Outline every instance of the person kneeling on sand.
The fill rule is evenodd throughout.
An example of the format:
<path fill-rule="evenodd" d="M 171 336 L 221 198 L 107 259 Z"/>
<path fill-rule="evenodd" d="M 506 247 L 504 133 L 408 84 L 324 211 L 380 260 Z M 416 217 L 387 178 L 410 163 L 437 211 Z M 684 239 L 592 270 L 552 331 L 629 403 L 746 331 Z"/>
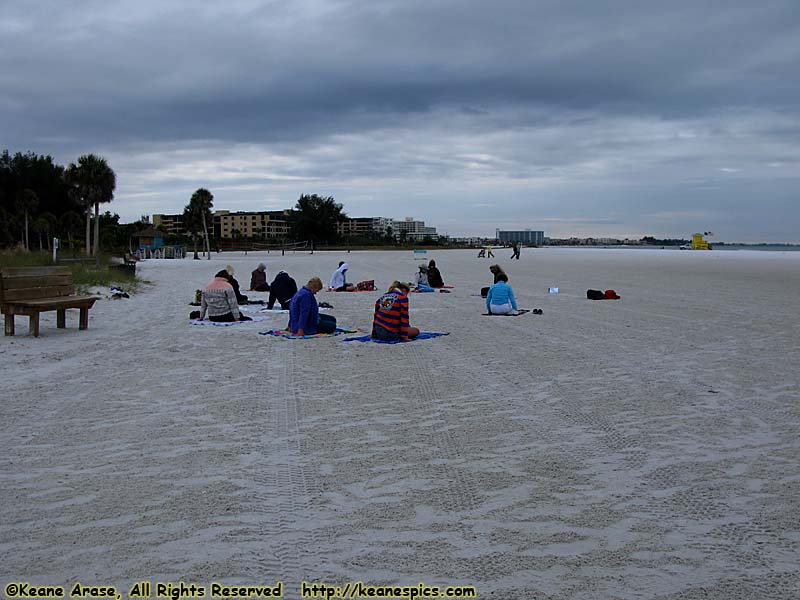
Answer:
<path fill-rule="evenodd" d="M 292 297 L 289 307 L 290 314 L 289 329 L 292 335 L 300 336 L 321 333 L 333 333 L 336 329 L 336 320 L 333 316 L 320 314 L 318 305 L 315 296 L 323 287 L 320 277 L 313 277 Z"/>
<path fill-rule="evenodd" d="M 204 320 L 207 313 L 210 321 L 219 322 L 248 321 L 252 319 L 240 313 L 234 289 L 228 280 L 228 273 L 225 269 L 217 273 L 214 279 L 203 289 L 198 320 Z"/>
<path fill-rule="evenodd" d="M 250 290 L 253 291 L 266 292 L 270 291 L 270 287 L 267 281 L 266 265 L 263 263 L 259 263 L 256 269 L 251 274 Z"/>
<path fill-rule="evenodd" d="M 271 310 L 277 300 L 283 310 L 288 310 L 291 298 L 297 293 L 297 286 L 295 280 L 284 271 L 279 271 L 275 278 L 271 284 L 267 308 Z"/>
<path fill-rule="evenodd" d="M 435 290 L 429 285 L 428 276 L 428 267 L 425 265 L 420 265 L 419 270 L 414 277 L 414 283 L 415 289 L 412 291 L 419 292 L 434 292 Z"/>
<path fill-rule="evenodd" d="M 486 306 L 487 310 L 490 314 L 505 315 L 516 315 L 518 309 L 513 290 L 507 283 L 508 279 L 504 273 L 497 276 L 497 282 L 489 288 L 486 298 Z"/>
<path fill-rule="evenodd" d="M 408 295 L 410 288 L 407 284 L 395 281 L 390 286 L 387 292 L 376 301 L 375 305 L 373 325 L 371 337 L 384 341 L 408 341 L 418 336 L 420 332 L 418 328 L 409 326 Z"/>
<path fill-rule="evenodd" d="M 334 291 L 339 292 L 351 292 L 356 290 L 355 286 L 351 283 L 346 283 L 346 272 L 349 268 L 348 263 L 341 261 L 337 270 L 331 275 L 329 287 Z"/>

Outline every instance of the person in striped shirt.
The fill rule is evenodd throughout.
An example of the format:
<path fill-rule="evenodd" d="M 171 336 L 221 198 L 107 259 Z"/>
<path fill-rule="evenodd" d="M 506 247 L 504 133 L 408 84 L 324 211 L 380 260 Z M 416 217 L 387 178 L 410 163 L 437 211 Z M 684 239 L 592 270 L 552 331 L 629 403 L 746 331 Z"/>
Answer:
<path fill-rule="evenodd" d="M 372 337 L 384 341 L 408 341 L 419 335 L 419 329 L 409 325 L 408 296 L 410 289 L 409 285 L 395 280 L 390 286 L 387 292 L 376 301 L 372 333 Z"/>

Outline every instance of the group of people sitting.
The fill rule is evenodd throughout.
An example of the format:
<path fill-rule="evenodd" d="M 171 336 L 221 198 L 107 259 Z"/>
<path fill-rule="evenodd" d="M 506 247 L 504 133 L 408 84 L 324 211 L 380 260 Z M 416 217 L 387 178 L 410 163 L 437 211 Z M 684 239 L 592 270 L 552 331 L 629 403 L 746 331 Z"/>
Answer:
<path fill-rule="evenodd" d="M 445 285 L 441 274 L 434 260 L 430 260 L 429 265 L 420 265 L 419 270 L 414 277 L 415 292 L 432 292 L 436 289 L 442 288 Z"/>
<path fill-rule="evenodd" d="M 216 322 L 228 322 L 252 320 L 239 311 L 239 305 L 255 302 L 262 305 L 263 301 L 251 301 L 240 292 L 240 286 L 234 275 L 234 267 L 228 264 L 225 269 L 216 273 L 213 280 L 205 286 L 200 296 L 200 311 L 194 312 L 189 317 L 204 320 L 207 315 L 209 320 Z M 267 283 L 266 266 L 261 262 L 251 275 L 251 291 L 269 291 L 269 298 L 266 305 L 268 309 L 273 309 L 277 301 L 281 309 L 288 310 L 291 298 L 298 292 L 295 280 L 285 271 L 279 271 L 270 285 Z"/>
<path fill-rule="evenodd" d="M 335 332 L 337 324 L 335 317 L 320 313 L 315 295 L 324 288 L 320 277 L 312 277 L 305 285 L 298 289 L 295 281 L 286 271 L 279 271 L 271 283 L 267 283 L 266 266 L 261 262 L 251 274 L 251 290 L 269 293 L 268 309 L 272 309 L 276 302 L 285 310 L 289 310 L 289 332 L 298 336 L 331 333 Z M 411 284 L 394 280 L 387 290 L 375 301 L 372 333 L 372 337 L 385 341 L 407 341 L 419 335 L 419 329 L 410 325 L 408 295 L 412 288 Z M 200 320 L 207 319 L 217 322 L 247 321 L 252 320 L 240 311 L 239 304 L 248 303 L 248 298 L 240 293 L 239 285 L 234 276 L 234 268 L 229 265 L 223 270 L 219 271 L 202 292 L 200 310 L 190 316 Z M 494 278 L 494 285 L 480 290 L 486 299 L 486 309 L 491 314 L 516 314 L 518 309 L 513 290 L 508 283 L 508 277 L 498 264 L 489 266 Z M 445 285 L 435 261 L 431 260 L 428 264 L 420 266 L 415 278 L 415 291 L 432 291 Z M 342 261 L 330 279 L 330 289 L 337 291 L 353 291 L 356 287 L 346 282 L 346 272 L 350 266 Z"/>

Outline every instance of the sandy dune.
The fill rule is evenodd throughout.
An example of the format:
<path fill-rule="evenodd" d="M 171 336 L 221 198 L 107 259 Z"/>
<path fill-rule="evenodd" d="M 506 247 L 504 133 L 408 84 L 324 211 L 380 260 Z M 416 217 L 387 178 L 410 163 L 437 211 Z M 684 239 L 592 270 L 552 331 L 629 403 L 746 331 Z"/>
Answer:
<path fill-rule="evenodd" d="M 341 342 L 341 338 L 295 341 L 257 335 L 257 331 L 286 325 L 286 316 L 235 327 L 190 327 L 186 322 L 193 293 L 229 262 L 245 289 L 256 263 L 266 261 L 270 278 L 282 267 L 302 282 L 316 273 L 326 281 L 340 259 L 349 260 L 349 280 L 374 279 L 384 288 L 394 276 L 410 280 L 417 264 L 410 252 L 218 255 L 210 261 L 146 261 L 139 272 L 154 284 L 128 300 L 97 302 L 87 331 L 77 332 L 77 312 L 68 316 L 68 330 L 57 330 L 54 312 L 43 316 L 39 340 L 27 336 L 27 320 L 17 319 L 18 336 L 0 340 L 0 419 L 0 581 L 113 583 L 125 588 L 139 579 L 253 584 L 284 580 L 287 598 L 298 598 L 298 581 L 476 585 L 481 599 L 797 598 L 800 593 L 800 443 L 799 432 L 800 253 L 690 252 L 647 250 L 523 249 L 522 261 L 509 262 L 510 250 L 498 250 L 496 261 L 506 267 L 521 306 L 545 311 L 516 318 L 483 317 L 483 300 L 470 295 L 490 282 L 489 263 L 471 251 L 431 252 L 453 292 L 411 296 L 411 322 L 424 330 L 452 332 L 448 337 L 393 346 Z M 375 294 L 320 294 L 341 324 L 369 328 Z M 620 301 L 587 301 L 585 289 L 617 289 Z"/>

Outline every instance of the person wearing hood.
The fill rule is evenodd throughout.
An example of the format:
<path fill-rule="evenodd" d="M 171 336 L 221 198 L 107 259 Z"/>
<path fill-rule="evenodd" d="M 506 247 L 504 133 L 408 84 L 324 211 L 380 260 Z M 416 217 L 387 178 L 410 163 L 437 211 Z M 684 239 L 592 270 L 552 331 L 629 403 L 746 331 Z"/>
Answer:
<path fill-rule="evenodd" d="M 270 291 L 270 287 L 267 281 L 266 265 L 262 262 L 257 267 L 251 274 L 250 290 L 254 291 L 265 292 Z"/>
<path fill-rule="evenodd" d="M 270 290 L 269 299 L 267 305 L 267 309 L 272 309 L 277 300 L 283 310 L 288 310 L 292 297 L 296 294 L 298 290 L 296 282 L 289 274 L 284 271 L 279 271 L 270 286 Z"/>
<path fill-rule="evenodd" d="M 356 290 L 355 286 L 351 283 L 346 283 L 346 272 L 349 268 L 348 263 L 341 261 L 337 270 L 331 275 L 329 286 L 333 291 L 340 292 L 351 292 Z"/>
<path fill-rule="evenodd" d="M 433 292 L 434 290 L 429 284 L 428 267 L 425 265 L 419 265 L 419 271 L 415 274 L 414 279 L 415 291 L 420 292 Z"/>
<path fill-rule="evenodd" d="M 418 328 L 409 325 L 409 305 L 408 294 L 410 289 L 408 284 L 394 281 L 390 286 L 387 292 L 378 299 L 375 304 L 373 325 L 371 337 L 384 341 L 408 341 L 418 336 L 420 332 Z"/>
<path fill-rule="evenodd" d="M 430 260 L 428 267 L 428 286 L 435 288 L 440 288 L 444 286 L 444 282 L 440 272 L 436 265 L 435 260 Z"/>
<path fill-rule="evenodd" d="M 333 316 L 320 314 L 315 296 L 323 287 L 320 277 L 313 277 L 292 297 L 289 308 L 290 314 L 288 327 L 292 335 L 300 336 L 307 335 L 314 335 L 318 333 L 333 333 L 336 329 L 336 320 Z"/>
<path fill-rule="evenodd" d="M 217 273 L 214 278 L 203 290 L 201 300 L 201 308 L 199 312 L 198 320 L 204 320 L 207 313 L 210 321 L 219 322 L 247 321 L 252 319 L 241 314 L 239 310 L 234 289 L 228 279 L 228 271 L 222 270 Z"/>

